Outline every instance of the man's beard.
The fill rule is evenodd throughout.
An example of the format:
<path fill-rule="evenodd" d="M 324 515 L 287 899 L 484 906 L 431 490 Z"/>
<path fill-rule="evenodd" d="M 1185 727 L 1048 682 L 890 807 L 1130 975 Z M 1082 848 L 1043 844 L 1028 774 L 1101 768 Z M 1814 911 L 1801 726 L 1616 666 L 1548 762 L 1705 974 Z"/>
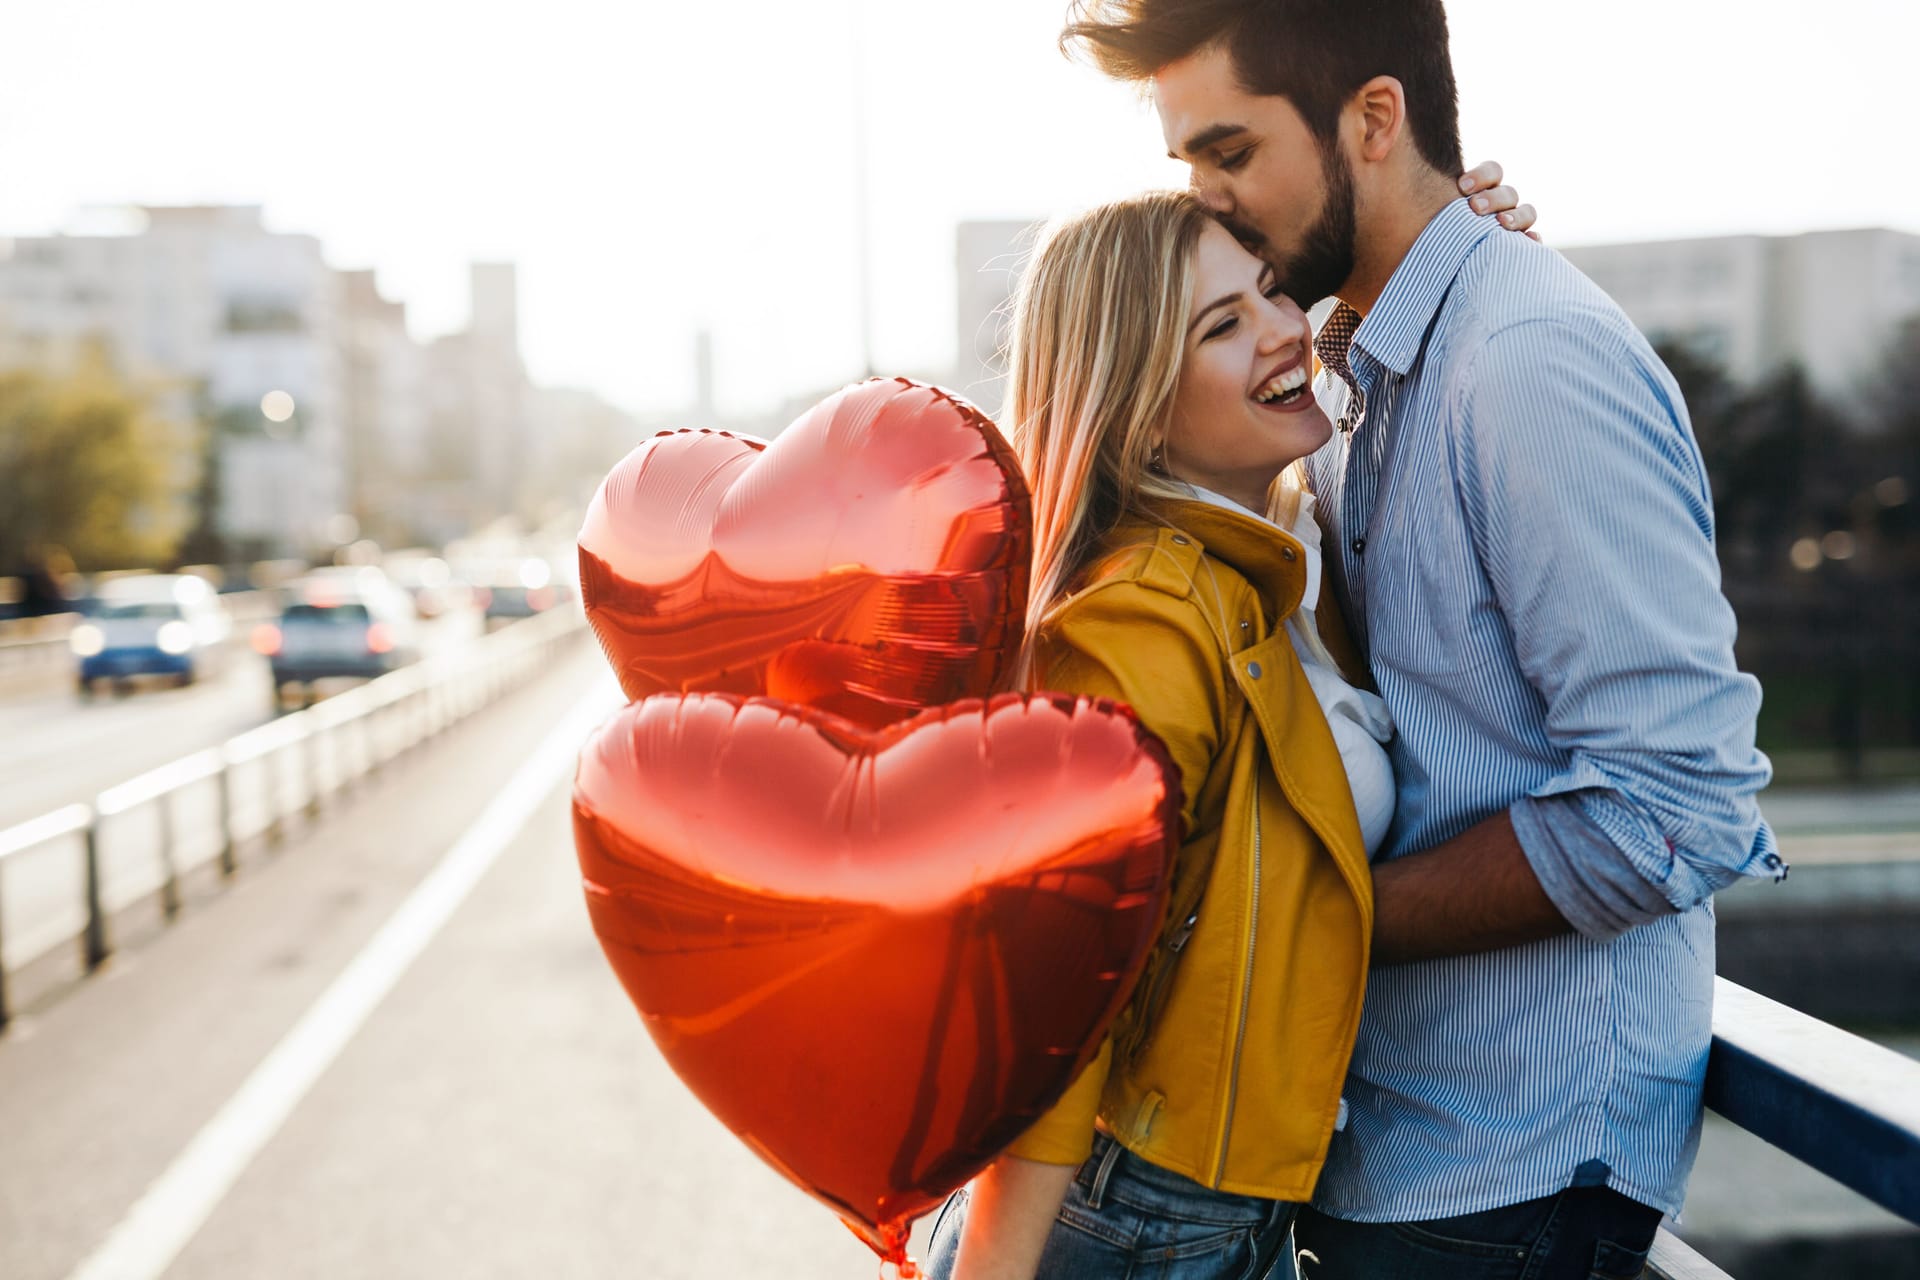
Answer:
<path fill-rule="evenodd" d="M 1276 246 L 1256 230 L 1234 220 L 1223 220 L 1230 231 L 1252 252 L 1266 260 L 1273 267 L 1279 287 L 1304 309 L 1332 295 L 1353 276 L 1355 261 L 1356 217 L 1353 172 L 1337 141 L 1329 140 L 1321 145 L 1325 197 L 1321 215 L 1305 235 L 1297 252 L 1282 259 Z"/>

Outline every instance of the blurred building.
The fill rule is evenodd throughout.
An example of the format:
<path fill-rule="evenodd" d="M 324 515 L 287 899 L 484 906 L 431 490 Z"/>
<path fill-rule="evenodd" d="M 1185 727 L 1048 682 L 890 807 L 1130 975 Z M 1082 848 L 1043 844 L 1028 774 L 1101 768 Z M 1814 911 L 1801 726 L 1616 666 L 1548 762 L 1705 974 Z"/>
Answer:
<path fill-rule="evenodd" d="M 416 480 L 427 472 L 431 461 L 431 422 L 426 383 L 428 368 L 425 350 L 410 334 L 405 304 L 382 296 L 371 270 L 341 271 L 341 321 L 339 338 L 344 374 L 348 439 L 347 468 L 348 511 L 354 518 L 360 534 L 388 546 L 403 546 L 422 540 L 411 514 Z"/>
<path fill-rule="evenodd" d="M 0 266 L 0 367 L 65 368 L 90 349 L 104 353 L 124 378 L 164 389 L 163 408 L 178 417 L 202 417 L 217 427 L 205 463 L 218 467 L 219 525 L 224 535 L 252 555 L 283 554 L 306 547 L 345 506 L 347 477 L 342 368 L 336 341 L 338 282 L 314 237 L 267 231 L 257 206 L 143 207 L 144 228 L 125 235 L 62 235 L 18 239 Z M 270 419 L 261 406 L 275 392 L 291 412 Z"/>
<path fill-rule="evenodd" d="M 1856 395 L 1904 326 L 1920 314 L 1920 236 L 1884 229 L 1818 231 L 1794 236 L 1740 236 L 1563 248 L 1564 255 L 1612 296 L 1650 339 L 1686 345 L 1701 357 L 1723 365 L 1736 382 L 1751 384 L 1791 361 L 1804 366 L 1814 387 L 1835 400 Z"/>
<path fill-rule="evenodd" d="M 538 444 L 524 477 L 524 507 L 537 525 L 558 513 L 582 511 L 609 470 L 652 433 L 637 418 L 586 389 L 535 387 L 529 398 L 529 419 Z"/>
<path fill-rule="evenodd" d="M 517 273 L 513 264 L 475 264 L 470 268 L 471 308 L 467 329 L 435 339 L 426 350 L 429 459 L 427 470 L 417 478 L 411 497 L 419 523 L 434 542 L 521 511 L 527 502 L 523 483 L 536 446 L 529 419 L 530 385 L 518 344 Z"/>
<path fill-rule="evenodd" d="M 1011 317 L 1010 300 L 1040 225 L 1034 221 L 963 221 L 956 229 L 956 279 L 957 283 L 955 388 L 992 416 L 998 416 L 1004 395 L 1005 357 Z"/>
<path fill-rule="evenodd" d="M 471 319 L 466 329 L 424 346 L 409 333 L 405 304 L 382 297 L 371 272 L 332 270 L 316 237 L 269 231 L 257 206 L 140 207 L 116 234 L 59 234 L 0 242 L 0 368 L 69 369 L 98 352 L 126 379 L 158 393 L 163 412 L 210 426 L 206 456 L 182 464 L 211 472 L 215 528 L 236 559 L 325 553 L 348 515 L 362 533 L 389 543 L 440 542 L 523 509 L 535 445 L 529 413 L 530 386 L 519 347 L 517 273 L 512 263 L 473 264 Z"/>

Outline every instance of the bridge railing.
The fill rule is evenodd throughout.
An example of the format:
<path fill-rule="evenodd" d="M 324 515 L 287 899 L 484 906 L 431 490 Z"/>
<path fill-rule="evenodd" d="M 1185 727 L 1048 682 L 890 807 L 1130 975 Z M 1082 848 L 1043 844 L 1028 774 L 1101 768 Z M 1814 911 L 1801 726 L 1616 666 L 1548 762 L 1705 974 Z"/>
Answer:
<path fill-rule="evenodd" d="M 1920 1063 L 1720 978 L 1716 985 L 1713 1037 L 1705 1086 L 1706 1107 L 1909 1222 L 1920 1223 Z M 1648 1275 L 1658 1280 L 1730 1280 L 1724 1272 L 1665 1230 L 1655 1244 Z"/>
<path fill-rule="evenodd" d="M 115 912 L 156 895 L 167 919 L 181 910 L 180 876 L 211 861 L 225 877 L 237 871 L 237 848 L 258 837 L 277 842 L 296 815 L 317 813 L 324 800 L 548 667 L 555 648 L 585 633 L 584 619 L 577 609 L 556 609 L 496 631 L 459 650 L 423 660 L 104 791 L 95 798 L 0 831 L 0 1030 L 11 1018 L 8 977 L 75 941 L 86 972 L 99 968 L 113 952 L 112 923 Z M 25 884 L 19 874 L 31 859 L 41 873 Z"/>

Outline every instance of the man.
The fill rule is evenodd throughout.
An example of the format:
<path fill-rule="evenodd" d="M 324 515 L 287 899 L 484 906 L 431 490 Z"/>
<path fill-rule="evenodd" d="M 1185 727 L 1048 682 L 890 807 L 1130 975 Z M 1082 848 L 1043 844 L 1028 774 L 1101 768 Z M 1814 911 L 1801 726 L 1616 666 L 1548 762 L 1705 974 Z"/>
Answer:
<path fill-rule="evenodd" d="M 1677 1212 L 1698 1139 L 1715 955 L 1711 894 L 1739 878 L 1785 871 L 1753 798 L 1770 774 L 1752 739 L 1760 691 L 1733 663 L 1734 617 L 1720 592 L 1707 476 L 1676 384 L 1622 312 L 1552 251 L 1476 217 L 1449 175 L 1461 172 L 1456 95 L 1441 0 L 1081 0 L 1063 38 L 1116 78 L 1149 83 L 1171 154 L 1190 165 L 1195 190 L 1301 301 L 1341 299 L 1317 338 L 1323 402 L 1341 429 L 1308 467 L 1331 533 L 1329 563 L 1350 622 L 1396 723 L 1397 819 L 1375 874 L 1374 972 L 1345 1096 L 1349 1108 L 1296 1241 L 1320 1261 L 1313 1278 L 1637 1275 L 1663 1213 Z"/>

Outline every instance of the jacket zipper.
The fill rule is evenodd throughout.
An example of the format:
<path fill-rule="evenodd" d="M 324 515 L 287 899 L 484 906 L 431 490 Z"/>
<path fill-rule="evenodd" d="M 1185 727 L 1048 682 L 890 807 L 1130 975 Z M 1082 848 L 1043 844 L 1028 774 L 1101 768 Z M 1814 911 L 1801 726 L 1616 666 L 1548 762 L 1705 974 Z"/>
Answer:
<path fill-rule="evenodd" d="M 1253 802 L 1253 862 L 1251 882 L 1251 909 L 1241 1005 L 1234 1046 L 1224 1126 L 1213 1184 L 1217 1188 L 1224 1176 L 1237 1097 L 1238 1077 L 1249 1009 L 1258 927 L 1258 915 L 1260 902 L 1261 834 L 1259 803 L 1260 783 L 1256 772 Z"/>

